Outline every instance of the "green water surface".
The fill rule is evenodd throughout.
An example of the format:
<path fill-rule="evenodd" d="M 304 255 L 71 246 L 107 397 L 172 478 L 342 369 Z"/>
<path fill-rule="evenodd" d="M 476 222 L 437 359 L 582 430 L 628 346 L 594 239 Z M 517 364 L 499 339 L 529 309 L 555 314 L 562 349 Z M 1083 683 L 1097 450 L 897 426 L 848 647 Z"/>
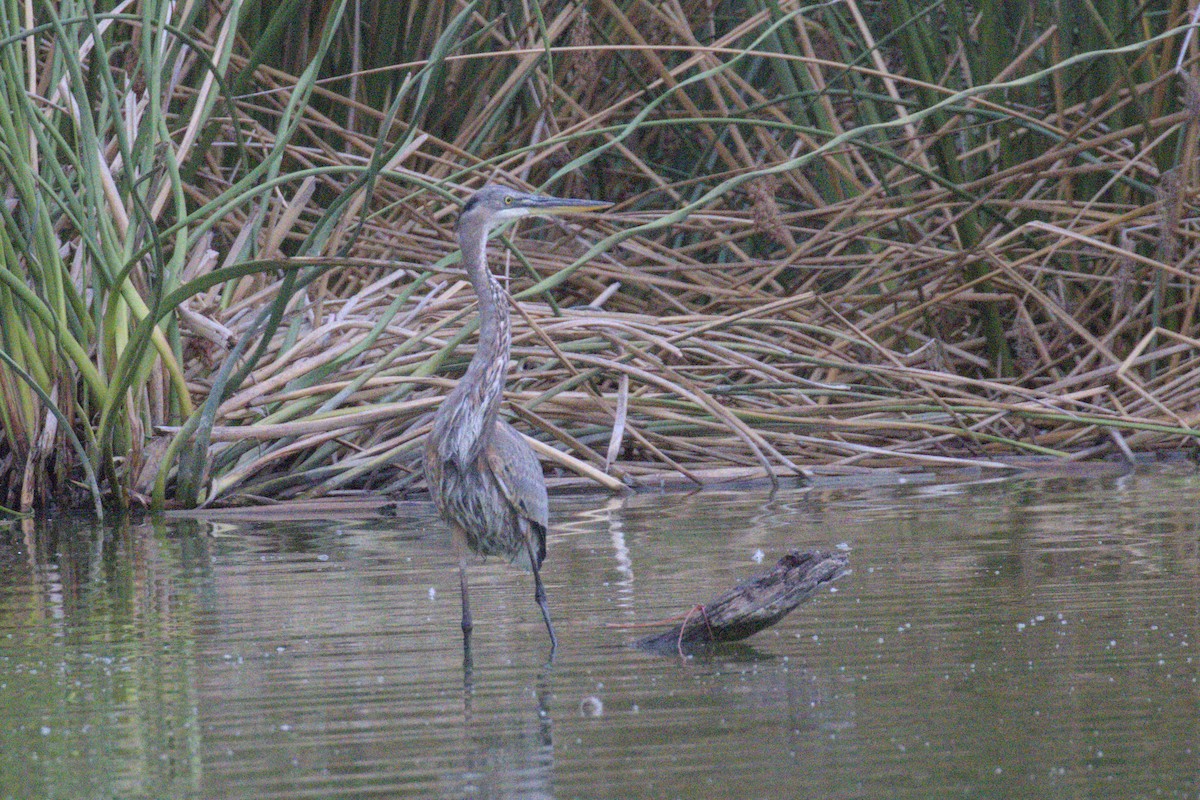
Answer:
<path fill-rule="evenodd" d="M 403 503 L 392 519 L 348 512 L 343 518 L 274 522 L 188 520 L 101 525 L 78 517 L 0 526 L 0 798 L 667 798 L 1200 797 L 1200 479 L 1187 468 L 1121 477 L 823 488 L 552 498 L 550 553 L 544 572 L 561 645 L 553 665 L 528 575 L 493 559 L 473 568 L 474 671 L 464 684 L 457 573 L 448 535 L 427 503 Z M 684 659 L 646 654 L 628 645 L 646 631 L 608 626 L 651 621 L 685 611 L 773 562 L 791 547 L 846 549 L 853 571 L 773 628 L 713 657 Z"/>

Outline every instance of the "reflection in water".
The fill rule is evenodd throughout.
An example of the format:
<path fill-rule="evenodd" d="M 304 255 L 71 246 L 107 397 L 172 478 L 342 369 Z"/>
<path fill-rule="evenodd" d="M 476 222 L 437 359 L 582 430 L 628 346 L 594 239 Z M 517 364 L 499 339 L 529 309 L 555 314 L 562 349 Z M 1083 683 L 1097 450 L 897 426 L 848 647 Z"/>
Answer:
<path fill-rule="evenodd" d="M 545 666 L 544 628 L 523 576 L 495 560 L 472 569 L 472 592 L 479 597 L 473 669 L 463 670 L 455 557 L 428 504 L 400 504 L 397 518 L 98 525 L 74 518 L 34 527 L 0 526 L 0 797 L 225 797 L 672 798 L 1018 796 L 1197 796 L 1200 702 L 1195 646 L 1200 618 L 1200 482 L 1192 474 L 1157 474 L 1114 480 L 1053 479 L 946 485 L 556 498 L 553 548 L 545 573 L 561 626 L 557 662 Z M 775 627 L 709 658 L 659 658 L 627 646 L 646 632 L 607 630 L 604 623 L 649 621 L 676 614 L 760 569 L 752 555 L 842 544 L 852 549 L 854 572 Z"/>
<path fill-rule="evenodd" d="M 553 726 L 550 706 L 552 665 L 548 664 L 539 671 L 532 691 L 520 691 L 518 698 L 507 697 L 501 719 L 484 711 L 477 713 L 474 708 L 474 674 L 468 671 L 464 688 L 464 766 L 461 772 L 448 774 L 444 794 L 449 797 L 541 800 L 553 797 Z M 522 711 L 512 720 L 514 706 Z"/>
<path fill-rule="evenodd" d="M 191 538 L 185 547 L 167 543 L 152 528 L 122 522 L 104 528 L 89 520 L 71 518 L 50 527 L 0 528 L 0 743 L 0 784 L 6 797 L 136 797 L 160 792 L 182 796 L 196 793 L 201 784 L 200 732 L 197 720 L 194 577 L 202 568 L 204 539 Z"/>

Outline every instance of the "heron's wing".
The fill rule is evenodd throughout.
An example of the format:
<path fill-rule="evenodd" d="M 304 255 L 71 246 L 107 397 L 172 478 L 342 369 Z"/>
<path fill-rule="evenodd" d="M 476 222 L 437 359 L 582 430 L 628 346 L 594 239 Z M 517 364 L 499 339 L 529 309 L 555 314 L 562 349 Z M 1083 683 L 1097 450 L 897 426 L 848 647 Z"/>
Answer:
<path fill-rule="evenodd" d="M 532 450 L 517 431 L 504 421 L 497 420 L 492 438 L 485 450 L 488 465 L 503 495 L 521 516 L 541 527 L 539 533 L 542 538 L 548 525 L 548 501 L 544 478 L 539 462 Z"/>

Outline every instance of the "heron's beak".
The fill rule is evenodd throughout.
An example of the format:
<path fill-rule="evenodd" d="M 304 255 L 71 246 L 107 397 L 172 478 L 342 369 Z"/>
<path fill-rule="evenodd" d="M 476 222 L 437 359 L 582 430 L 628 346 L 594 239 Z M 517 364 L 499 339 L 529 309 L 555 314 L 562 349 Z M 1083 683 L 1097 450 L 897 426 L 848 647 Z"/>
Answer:
<path fill-rule="evenodd" d="M 529 205 L 533 212 L 543 215 L 556 215 L 576 213 L 582 213 L 610 208 L 614 204 L 601 201 L 579 198 L 560 198 L 538 195 Z"/>

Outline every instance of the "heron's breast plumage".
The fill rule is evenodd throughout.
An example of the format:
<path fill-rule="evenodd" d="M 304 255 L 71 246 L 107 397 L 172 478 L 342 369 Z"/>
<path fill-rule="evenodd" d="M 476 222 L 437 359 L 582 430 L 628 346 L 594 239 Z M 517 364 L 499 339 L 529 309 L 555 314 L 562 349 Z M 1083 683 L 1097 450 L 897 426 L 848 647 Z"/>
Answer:
<path fill-rule="evenodd" d="M 511 503 L 489 463 L 493 458 L 478 458 L 473 462 L 460 462 L 452 458 L 436 463 L 433 469 L 427 469 L 432 491 L 444 516 L 463 531 L 468 545 L 473 552 L 486 556 L 490 555 L 528 561 L 525 540 L 526 530 L 534 536 L 534 547 L 539 565 L 545 555 L 545 520 L 532 518 L 519 507 Z"/>

